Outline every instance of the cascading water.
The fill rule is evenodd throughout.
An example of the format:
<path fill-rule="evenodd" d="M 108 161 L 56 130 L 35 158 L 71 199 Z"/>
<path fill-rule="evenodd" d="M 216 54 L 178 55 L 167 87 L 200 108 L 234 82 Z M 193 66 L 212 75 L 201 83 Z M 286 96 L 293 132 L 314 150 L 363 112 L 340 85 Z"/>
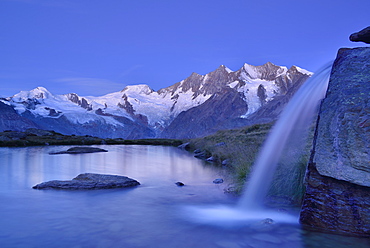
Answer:
<path fill-rule="evenodd" d="M 222 206 L 188 208 L 195 220 L 204 223 L 220 224 L 225 226 L 225 221 L 232 225 L 237 222 L 242 223 L 246 221 L 261 220 L 269 217 L 275 221 L 281 222 L 298 223 L 298 217 L 264 208 L 264 201 L 269 189 L 280 157 L 284 148 L 292 134 L 300 136 L 305 134 L 312 122 L 320 102 L 324 97 L 327 89 L 332 63 L 329 63 L 316 73 L 303 84 L 287 105 L 269 135 L 254 165 L 248 182 L 245 187 L 244 192 L 237 206 L 233 208 Z"/>
<path fill-rule="evenodd" d="M 259 209 L 263 208 L 263 203 L 268 191 L 281 154 L 288 140 L 295 130 L 300 130 L 300 135 L 304 135 L 311 124 L 320 102 L 324 97 L 327 89 L 329 77 L 332 65 L 331 62 L 305 82 L 292 98 L 283 111 L 280 117 L 274 126 L 262 148 L 261 152 L 257 158 L 248 182 L 245 187 L 245 190 L 239 203 L 239 207 L 245 209 Z"/>

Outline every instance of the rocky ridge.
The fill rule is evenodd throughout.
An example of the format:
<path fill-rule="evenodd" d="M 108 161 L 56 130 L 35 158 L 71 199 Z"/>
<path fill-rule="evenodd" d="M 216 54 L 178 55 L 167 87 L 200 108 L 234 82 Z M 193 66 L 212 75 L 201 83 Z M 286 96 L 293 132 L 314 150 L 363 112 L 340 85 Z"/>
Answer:
<path fill-rule="evenodd" d="M 36 127 L 41 129 L 54 130 L 63 134 L 90 135 L 106 138 L 126 138 L 131 139 L 161 137 L 174 137 L 175 130 L 185 133 L 200 125 L 199 117 L 202 116 L 203 120 L 212 120 L 216 116 L 221 116 L 198 130 L 218 130 L 225 127 L 230 128 L 244 125 L 249 116 L 277 98 L 286 96 L 290 89 L 299 87 L 312 73 L 293 65 L 290 69 L 283 66 L 278 66 L 269 62 L 260 66 L 245 65 L 237 71 L 233 71 L 222 65 L 214 71 L 204 75 L 193 73 L 187 78 L 169 87 L 155 91 L 146 85 L 136 85 L 128 86 L 121 91 L 98 97 L 81 97 L 74 93 L 63 95 L 54 95 L 42 86 L 30 91 L 23 91 L 11 97 L 0 99 L 2 104 L 12 108 L 20 117 L 29 122 L 30 127 Z M 0 130 L 17 130 L 17 125 L 4 120 Z M 188 126 L 177 127 L 175 123 L 183 123 L 185 119 L 190 121 Z M 207 134 L 199 131 L 193 135 L 197 136 Z M 183 138 L 187 135 L 177 135 L 176 138 Z M 191 109 L 199 108 L 195 111 Z"/>

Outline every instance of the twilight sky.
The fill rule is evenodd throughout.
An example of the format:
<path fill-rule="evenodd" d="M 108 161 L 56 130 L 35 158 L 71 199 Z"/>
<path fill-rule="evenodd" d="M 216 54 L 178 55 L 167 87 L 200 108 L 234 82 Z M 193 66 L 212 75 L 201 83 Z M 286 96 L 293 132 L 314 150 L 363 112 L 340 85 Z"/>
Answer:
<path fill-rule="evenodd" d="M 0 0 L 0 96 L 11 96 L 22 90 L 30 90 L 39 86 L 45 87 L 54 94 L 76 93 L 82 96 L 92 95 L 97 96 L 122 90 L 126 85 L 139 84 L 147 84 L 155 90 L 169 86 L 186 78 L 194 71 L 203 75 L 216 69 L 222 63 L 233 70 L 237 70 L 245 64 L 261 65 L 269 61 L 277 65 L 290 66 L 295 65 L 314 72 L 327 62 L 334 59 L 339 48 L 346 47 L 369 46 L 363 43 L 354 43 L 349 41 L 349 35 L 370 25 L 370 0 L 216 0 L 30 0 Z"/>

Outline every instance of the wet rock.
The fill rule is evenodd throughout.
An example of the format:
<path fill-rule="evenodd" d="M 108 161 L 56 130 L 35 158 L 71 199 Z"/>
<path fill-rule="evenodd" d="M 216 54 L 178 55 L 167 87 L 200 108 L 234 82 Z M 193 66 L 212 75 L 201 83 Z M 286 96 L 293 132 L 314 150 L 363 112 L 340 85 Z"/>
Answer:
<path fill-rule="evenodd" d="M 201 159 L 206 159 L 207 157 L 206 152 L 202 151 L 204 152 L 200 152 L 196 153 L 196 151 L 194 157 Z"/>
<path fill-rule="evenodd" d="M 370 44 L 370 26 L 366 28 L 365 28 L 358 32 L 354 33 L 350 35 L 350 40 L 356 42 L 363 42 L 369 44 Z"/>
<path fill-rule="evenodd" d="M 103 189 L 122 188 L 127 187 L 131 187 L 140 185 L 139 181 L 123 176 L 113 175 L 97 174 L 89 173 L 85 173 L 79 175 L 71 180 L 64 181 L 56 180 L 41 183 L 32 187 L 35 189 L 53 189 L 76 190 L 82 190 Z"/>
<path fill-rule="evenodd" d="M 216 158 L 212 156 L 210 157 L 209 157 L 205 160 L 208 162 L 215 162 L 216 160 Z"/>
<path fill-rule="evenodd" d="M 190 149 L 189 148 L 190 143 L 188 142 L 186 143 L 184 143 L 178 146 L 178 148 L 186 150 Z"/>
<path fill-rule="evenodd" d="M 55 152 L 48 153 L 52 155 L 59 154 L 74 154 L 89 153 L 104 152 L 108 152 L 107 150 L 99 148 L 93 147 L 72 147 L 65 151 Z"/>
<path fill-rule="evenodd" d="M 176 182 L 175 184 L 180 187 L 185 186 L 185 184 L 181 182 Z"/>
<path fill-rule="evenodd" d="M 263 224 L 273 224 L 274 222 L 271 218 L 267 218 L 263 220 L 260 222 Z"/>
<path fill-rule="evenodd" d="M 224 182 L 225 181 L 221 178 L 216 178 L 218 179 L 213 180 L 213 183 L 218 184 L 220 184 Z"/>

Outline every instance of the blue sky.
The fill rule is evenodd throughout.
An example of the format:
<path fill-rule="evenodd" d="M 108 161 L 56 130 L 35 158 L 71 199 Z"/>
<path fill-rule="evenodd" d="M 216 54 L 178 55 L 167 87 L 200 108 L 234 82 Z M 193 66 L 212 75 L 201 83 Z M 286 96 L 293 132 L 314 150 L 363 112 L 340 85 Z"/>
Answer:
<path fill-rule="evenodd" d="M 30 90 L 38 86 L 45 87 L 54 94 L 64 94 L 74 92 L 82 96 L 93 95 L 97 96 L 122 90 L 126 85 L 139 84 L 147 84 L 155 90 L 169 86 L 186 78 L 193 72 L 205 74 L 216 69 L 221 63 L 233 70 L 238 70 L 244 64 L 261 65 L 269 61 L 275 64 L 289 67 L 295 65 L 314 72 L 327 62 L 334 59 L 339 48 L 346 47 L 369 46 L 363 43 L 353 43 L 348 40 L 349 35 L 370 25 L 370 0 L 285 0 L 278 1 L 264 0 L 134 0 L 0 0 L 0 96 L 10 96 L 22 90 Z"/>

